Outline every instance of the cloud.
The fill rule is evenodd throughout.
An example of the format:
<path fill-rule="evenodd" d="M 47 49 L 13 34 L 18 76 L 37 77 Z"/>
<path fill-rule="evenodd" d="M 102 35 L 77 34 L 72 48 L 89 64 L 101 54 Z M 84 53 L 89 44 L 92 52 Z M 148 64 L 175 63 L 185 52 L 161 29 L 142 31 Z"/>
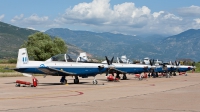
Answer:
<path fill-rule="evenodd" d="M 4 15 L 0 15 L 0 21 L 6 16 L 3 14 Z"/>
<path fill-rule="evenodd" d="M 184 21 L 183 18 L 171 13 L 163 11 L 155 12 L 151 13 L 151 10 L 146 6 L 138 7 L 137 8 L 133 2 L 127 2 L 120 4 L 115 5 L 111 8 L 110 1 L 111 0 L 93 0 L 92 2 L 88 3 L 80 3 L 71 8 L 66 9 L 65 13 L 63 14 L 59 17 L 54 20 L 59 24 L 64 24 L 68 25 L 77 24 L 85 26 L 87 26 L 101 32 L 105 31 L 110 32 L 120 32 L 125 34 L 129 34 L 142 33 L 154 33 L 163 33 L 167 34 L 171 33 L 175 33 L 179 32 L 183 30 L 179 23 L 182 23 Z"/>
<path fill-rule="evenodd" d="M 61 14 L 57 17 L 52 20 L 47 16 L 38 16 L 37 14 L 33 14 L 26 18 L 23 14 L 15 16 L 11 21 L 12 23 L 28 28 L 40 29 L 41 30 L 52 28 L 67 28 L 79 30 L 81 29 L 93 31 L 98 32 L 116 32 L 126 34 L 136 35 L 148 33 L 151 34 L 165 34 L 170 35 L 177 34 L 183 31 L 193 28 L 200 28 L 200 20 L 198 19 L 200 16 L 199 6 L 194 6 L 179 8 L 175 12 L 171 12 L 163 11 L 153 12 L 146 6 L 136 7 L 135 3 L 131 2 L 125 2 L 121 4 L 110 5 L 110 0 L 94 0 L 88 3 L 84 2 L 85 3 L 80 3 L 72 7 L 66 9 L 64 13 Z"/>
<path fill-rule="evenodd" d="M 22 14 L 18 16 L 16 16 L 12 19 L 11 20 L 12 23 L 17 23 L 29 25 L 38 25 L 45 24 L 48 20 L 48 16 L 39 17 L 37 14 L 34 14 L 29 17 L 25 18 L 27 17 L 23 17 L 25 16 Z"/>
<path fill-rule="evenodd" d="M 51 28 L 51 26 L 56 26 L 54 22 L 48 19 L 50 18 L 47 16 L 43 16 L 41 17 L 36 14 L 33 14 L 28 17 L 26 17 L 22 14 L 16 16 L 12 19 L 11 20 L 12 24 L 22 27 L 35 30 L 43 30 L 49 28 Z"/>
<path fill-rule="evenodd" d="M 189 7 L 185 7 L 179 8 L 178 7 L 177 12 L 180 16 L 189 17 L 199 17 L 200 15 L 200 7 L 199 6 L 195 6 L 193 5 Z"/>
<path fill-rule="evenodd" d="M 27 27 L 27 29 L 36 30 L 36 29 L 31 27 Z"/>
<path fill-rule="evenodd" d="M 57 21 L 69 24 L 70 23 L 80 23 L 94 25 L 123 25 L 121 24 L 138 27 L 141 26 L 141 27 L 145 24 L 148 17 L 150 13 L 150 9 L 148 7 L 144 6 L 141 8 L 136 8 L 134 3 L 127 3 L 127 2 L 122 4 L 114 5 L 113 10 L 111 7 L 109 2 L 111 2 L 108 0 L 94 0 L 90 3 L 80 3 L 72 8 L 68 8 L 64 14 L 59 18 L 56 19 L 56 22 Z"/>
<path fill-rule="evenodd" d="M 193 20 L 198 24 L 200 24 L 200 18 L 198 18 L 196 19 Z"/>
<path fill-rule="evenodd" d="M 23 14 L 18 15 L 20 16 L 16 16 L 12 19 L 11 20 L 12 23 L 18 22 L 22 20 L 24 16 Z"/>

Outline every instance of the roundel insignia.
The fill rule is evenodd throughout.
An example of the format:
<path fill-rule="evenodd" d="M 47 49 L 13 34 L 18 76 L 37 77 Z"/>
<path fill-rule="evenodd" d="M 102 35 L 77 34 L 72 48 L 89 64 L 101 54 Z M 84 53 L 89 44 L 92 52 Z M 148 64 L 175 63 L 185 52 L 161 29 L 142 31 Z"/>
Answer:
<path fill-rule="evenodd" d="M 45 65 L 43 64 L 41 64 L 40 67 L 45 67 Z"/>

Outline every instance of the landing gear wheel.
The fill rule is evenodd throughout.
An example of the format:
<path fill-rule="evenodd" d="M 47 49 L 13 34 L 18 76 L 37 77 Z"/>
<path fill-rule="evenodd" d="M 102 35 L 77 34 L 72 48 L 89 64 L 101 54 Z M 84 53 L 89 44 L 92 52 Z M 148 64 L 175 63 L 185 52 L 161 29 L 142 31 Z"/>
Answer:
<path fill-rule="evenodd" d="M 153 78 L 156 78 L 156 73 L 153 73 Z"/>
<path fill-rule="evenodd" d="M 166 78 L 170 78 L 170 74 L 168 72 L 166 75 Z"/>
<path fill-rule="evenodd" d="M 122 79 L 124 80 L 127 80 L 127 76 L 125 75 L 124 74 Z"/>
<path fill-rule="evenodd" d="M 158 77 L 158 72 L 156 72 L 156 77 Z"/>
<path fill-rule="evenodd" d="M 67 80 L 65 78 L 62 83 L 61 81 L 62 86 L 63 85 L 67 84 Z"/>
<path fill-rule="evenodd" d="M 74 79 L 74 84 L 78 84 L 79 83 L 79 79 Z"/>
<path fill-rule="evenodd" d="M 120 79 L 122 78 L 118 75 L 117 74 L 116 78 Z"/>
<path fill-rule="evenodd" d="M 143 80 L 143 77 L 140 77 L 139 80 Z"/>
<path fill-rule="evenodd" d="M 97 85 L 98 83 L 97 79 L 96 81 L 95 79 L 93 82 L 94 85 Z"/>
<path fill-rule="evenodd" d="M 19 86 L 21 85 L 16 83 L 15 87 L 21 87 Z"/>
<path fill-rule="evenodd" d="M 150 76 L 150 72 L 148 75 L 148 78 L 150 78 L 151 74 Z"/>

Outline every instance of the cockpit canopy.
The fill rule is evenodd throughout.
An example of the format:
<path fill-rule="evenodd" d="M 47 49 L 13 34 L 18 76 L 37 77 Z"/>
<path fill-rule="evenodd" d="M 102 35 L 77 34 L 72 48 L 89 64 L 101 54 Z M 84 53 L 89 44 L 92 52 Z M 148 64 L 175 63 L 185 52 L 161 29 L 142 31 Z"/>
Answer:
<path fill-rule="evenodd" d="M 72 62 L 88 62 L 88 60 L 87 56 L 85 52 L 82 53 L 81 52 L 79 56 L 72 54 L 59 54 L 54 56 L 49 59 L 49 61 L 57 61 Z"/>
<path fill-rule="evenodd" d="M 74 59 L 70 58 L 72 57 L 67 54 L 59 54 L 57 55 L 56 55 L 52 57 L 51 56 L 51 61 L 61 61 L 70 62 L 74 62 Z"/>

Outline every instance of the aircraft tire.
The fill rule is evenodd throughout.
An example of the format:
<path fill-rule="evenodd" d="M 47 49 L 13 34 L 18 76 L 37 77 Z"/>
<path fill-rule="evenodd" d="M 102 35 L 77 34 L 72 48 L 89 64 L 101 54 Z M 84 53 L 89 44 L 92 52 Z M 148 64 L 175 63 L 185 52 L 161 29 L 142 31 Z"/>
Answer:
<path fill-rule="evenodd" d="M 158 77 L 158 72 L 156 72 L 156 77 Z"/>
<path fill-rule="evenodd" d="M 123 75 L 123 80 L 127 80 L 127 76 L 125 75 Z"/>
<path fill-rule="evenodd" d="M 20 87 L 20 84 L 16 84 L 15 87 Z"/>
<path fill-rule="evenodd" d="M 79 83 L 79 79 L 74 79 L 74 84 L 78 84 Z"/>
<path fill-rule="evenodd" d="M 121 77 L 120 76 L 116 76 L 116 78 L 121 79 Z"/>
<path fill-rule="evenodd" d="M 60 83 L 63 85 L 67 84 L 67 80 L 66 79 L 62 82 Z"/>
<path fill-rule="evenodd" d="M 93 82 L 94 85 L 97 85 L 98 83 L 97 79 L 96 81 L 95 79 Z"/>

